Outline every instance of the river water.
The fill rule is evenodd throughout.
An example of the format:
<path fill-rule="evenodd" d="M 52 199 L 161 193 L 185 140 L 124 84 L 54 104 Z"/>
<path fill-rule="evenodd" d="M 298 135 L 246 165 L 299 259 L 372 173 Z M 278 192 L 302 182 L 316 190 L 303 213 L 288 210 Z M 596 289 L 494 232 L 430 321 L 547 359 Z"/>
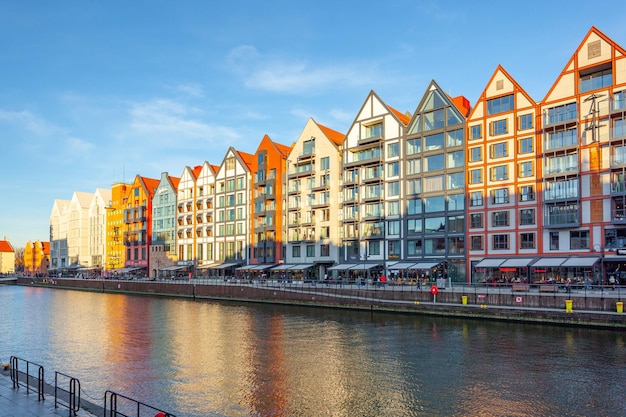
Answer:
<path fill-rule="evenodd" d="M 106 389 L 182 416 L 196 417 L 227 416 L 626 416 L 626 336 L 623 332 L 530 325 L 322 309 L 133 296 L 0 285 L 0 361 L 6 363 L 12 355 L 44 366 L 48 383 L 53 381 L 55 370 L 79 379 L 83 398 L 102 406 Z"/>

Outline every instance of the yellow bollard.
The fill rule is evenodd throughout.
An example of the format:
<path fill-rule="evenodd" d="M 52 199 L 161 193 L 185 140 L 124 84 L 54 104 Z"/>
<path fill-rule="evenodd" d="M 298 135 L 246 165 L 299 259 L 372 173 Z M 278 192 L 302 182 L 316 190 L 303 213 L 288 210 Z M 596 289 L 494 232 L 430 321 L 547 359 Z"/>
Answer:
<path fill-rule="evenodd" d="M 623 313 L 623 302 L 617 302 L 616 305 L 617 313 Z"/>
<path fill-rule="evenodd" d="M 463 295 L 462 298 L 462 303 L 463 305 L 467 305 L 467 303 L 468 297 L 465 295 Z"/>
<path fill-rule="evenodd" d="M 573 301 L 571 300 L 565 300 L 566 307 L 565 312 L 572 313 L 573 311 L 572 304 L 573 306 Z"/>

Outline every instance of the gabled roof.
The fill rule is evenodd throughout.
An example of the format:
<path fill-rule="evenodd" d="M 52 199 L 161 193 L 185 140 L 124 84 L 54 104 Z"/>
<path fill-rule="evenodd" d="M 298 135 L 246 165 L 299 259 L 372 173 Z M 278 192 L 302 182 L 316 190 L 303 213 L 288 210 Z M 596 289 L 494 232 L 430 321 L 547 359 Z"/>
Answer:
<path fill-rule="evenodd" d="M 178 189 L 178 186 L 180 182 L 180 177 L 176 177 L 168 176 L 169 180 L 171 183 L 174 190 L 175 191 L 179 190 Z"/>
<path fill-rule="evenodd" d="M 387 104 L 387 108 L 397 117 L 400 122 L 406 126 L 410 121 L 411 117 L 407 115 L 400 112 L 394 108 L 388 105 Z"/>
<path fill-rule="evenodd" d="M 140 176 L 138 176 L 138 178 L 145 188 L 147 193 L 150 200 L 154 197 L 155 192 L 158 187 L 160 180 L 157 179 Z"/>
<path fill-rule="evenodd" d="M 195 179 L 197 179 L 198 178 L 200 174 L 202 169 L 202 165 L 197 165 L 199 166 L 195 166 L 192 170 L 192 173 Z"/>
<path fill-rule="evenodd" d="M 616 59 L 616 57 L 620 57 L 626 56 L 626 50 L 615 42 L 594 26 L 592 26 L 572 55 L 549 90 L 543 98 L 542 103 L 547 102 L 554 91 L 565 74 L 573 69 L 575 65 L 578 67 L 579 63 L 577 58 L 582 49 L 592 35 L 595 35 L 610 46 L 612 51 L 611 55 L 612 59 Z M 589 63 L 586 65 L 597 65 L 597 61 L 596 63 Z M 604 60 L 600 62 L 608 62 L 608 60 Z M 616 68 L 613 69 L 615 75 Z"/>
<path fill-rule="evenodd" d="M 240 151 L 235 150 L 235 151 L 246 165 L 249 171 L 251 171 L 253 166 L 254 160 L 254 155 Z"/>
<path fill-rule="evenodd" d="M 330 128 L 315 122 L 316 124 L 328 139 L 335 144 L 335 145 L 340 146 L 342 145 L 345 138 L 345 134 L 341 133 Z"/>
<path fill-rule="evenodd" d="M 14 251 L 13 247 L 12 246 L 9 242 L 9 241 L 4 240 L 0 240 L 0 252 L 3 253 L 13 253 Z"/>

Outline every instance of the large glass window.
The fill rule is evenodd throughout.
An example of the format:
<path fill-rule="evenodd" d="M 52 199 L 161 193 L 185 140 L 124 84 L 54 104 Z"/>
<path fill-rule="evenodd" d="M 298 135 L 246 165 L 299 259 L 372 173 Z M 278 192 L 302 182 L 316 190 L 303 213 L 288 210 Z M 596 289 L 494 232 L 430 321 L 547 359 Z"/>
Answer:
<path fill-rule="evenodd" d="M 589 231 L 570 231 L 570 249 L 574 250 L 579 249 L 589 249 Z"/>
<path fill-rule="evenodd" d="M 494 181 L 499 181 L 508 180 L 508 166 L 506 165 L 502 165 L 500 166 L 496 166 L 491 168 L 491 180 Z"/>
<path fill-rule="evenodd" d="M 400 162 L 397 161 L 390 163 L 387 164 L 387 176 L 390 177 L 394 177 L 399 175 L 399 163 Z"/>
<path fill-rule="evenodd" d="M 473 139 L 478 139 L 482 138 L 482 125 L 475 125 L 470 127 L 470 139 L 475 140 Z"/>
<path fill-rule="evenodd" d="M 521 233 L 520 236 L 520 249 L 535 249 L 535 233 Z"/>
<path fill-rule="evenodd" d="M 502 142 L 491 145 L 491 158 L 500 158 L 508 156 L 508 149 L 507 142 Z"/>
<path fill-rule="evenodd" d="M 382 134 L 383 123 L 377 123 L 372 125 L 366 126 L 366 138 L 369 138 L 380 137 Z"/>
<path fill-rule="evenodd" d="M 502 227 L 509 226 L 509 212 L 507 211 L 498 211 L 492 213 L 492 226 L 495 227 Z"/>
<path fill-rule="evenodd" d="M 500 119 L 502 120 L 498 120 L 494 121 L 490 124 L 491 130 L 490 134 L 495 136 L 496 135 L 500 135 L 508 133 L 508 120 L 506 119 Z"/>
<path fill-rule="evenodd" d="M 470 171 L 470 184 L 479 184 L 483 182 L 482 179 L 482 169 L 475 169 Z"/>
<path fill-rule="evenodd" d="M 549 124 L 559 123 L 571 120 L 575 120 L 577 117 L 577 104 L 575 102 L 553 107 L 548 109 L 547 115 L 547 119 L 546 123 Z"/>
<path fill-rule="evenodd" d="M 423 168 L 425 173 L 426 172 L 440 170 L 444 169 L 444 154 L 435 155 L 424 157 L 424 164 Z"/>
<path fill-rule="evenodd" d="M 421 141 L 420 137 L 415 139 L 411 139 L 407 140 L 407 150 L 406 154 L 408 155 L 412 155 L 421 152 Z"/>
<path fill-rule="evenodd" d="M 407 195 L 412 195 L 419 194 L 422 192 L 421 185 L 421 179 L 408 179 L 406 182 L 406 191 Z"/>
<path fill-rule="evenodd" d="M 519 116 L 519 123 L 518 130 L 525 130 L 532 129 L 533 127 L 533 114 L 527 114 Z"/>
<path fill-rule="evenodd" d="M 394 181 L 387 184 L 387 197 L 398 196 L 399 196 L 400 192 L 399 187 L 399 183 L 398 181 Z"/>
<path fill-rule="evenodd" d="M 395 157 L 399 156 L 399 144 L 400 143 L 396 142 L 387 145 L 387 157 Z"/>
<path fill-rule="evenodd" d="M 410 234 L 414 234 L 421 233 L 422 231 L 422 220 L 420 219 L 408 219 L 407 222 L 407 232 Z"/>
<path fill-rule="evenodd" d="M 484 227 L 483 218 L 483 214 L 481 213 L 474 213 L 470 215 L 470 228 L 474 229 L 477 228 L 482 228 Z"/>
<path fill-rule="evenodd" d="M 423 221 L 425 222 L 424 229 L 424 233 L 441 233 L 445 232 L 445 217 L 437 217 L 435 218 L 427 218 Z"/>
<path fill-rule="evenodd" d="M 443 128 L 445 124 L 445 109 L 439 109 L 432 112 L 424 113 L 423 118 L 424 122 L 423 129 L 425 131 L 433 130 Z"/>
<path fill-rule="evenodd" d="M 509 235 L 507 234 L 499 234 L 497 235 L 493 235 L 492 242 L 492 248 L 495 250 L 500 250 L 509 249 Z"/>
<path fill-rule="evenodd" d="M 457 152 L 451 152 L 447 154 L 447 168 L 452 168 L 463 167 L 464 165 L 464 155 L 463 151 L 459 151 Z"/>
<path fill-rule="evenodd" d="M 434 196 L 430 197 L 424 198 L 424 212 L 429 213 L 445 211 L 445 196 Z"/>
<path fill-rule="evenodd" d="M 461 146 L 463 145 L 464 137 L 464 133 L 463 129 L 460 129 L 448 132 L 448 138 L 446 146 L 449 147 Z"/>
<path fill-rule="evenodd" d="M 533 175 L 533 162 L 531 161 L 527 161 L 519 164 L 519 177 L 529 177 Z"/>
<path fill-rule="evenodd" d="M 491 190 L 492 202 L 492 204 L 503 204 L 508 203 L 508 189 L 506 188 L 501 188 L 499 189 Z"/>
<path fill-rule="evenodd" d="M 465 209 L 465 194 L 456 194 L 452 195 L 448 195 L 448 211 L 452 211 L 463 210 Z"/>
<path fill-rule="evenodd" d="M 441 133 L 433 135 L 427 136 L 424 138 L 424 150 L 426 151 L 430 151 L 439 149 L 443 149 L 444 145 L 444 134 L 442 133 Z"/>
<path fill-rule="evenodd" d="M 514 94 L 501 97 L 489 100 L 488 99 L 487 105 L 487 109 L 488 115 L 492 115 L 512 110 L 514 107 Z"/>
<path fill-rule="evenodd" d="M 524 209 L 520 210 L 520 225 L 534 225 L 535 223 L 535 209 Z"/>
<path fill-rule="evenodd" d="M 421 159 L 418 158 L 416 159 L 407 160 L 406 165 L 406 171 L 407 169 L 406 175 L 412 175 L 416 174 L 421 173 Z"/>
<path fill-rule="evenodd" d="M 400 214 L 400 202 L 398 201 L 387 202 L 387 215 L 390 216 L 396 216 Z"/>
<path fill-rule="evenodd" d="M 422 202 L 420 198 L 415 198 L 417 199 L 412 199 L 408 200 L 408 205 L 407 212 L 409 215 L 420 214 L 422 213 Z"/>
<path fill-rule="evenodd" d="M 447 189 L 450 190 L 460 189 L 464 187 L 465 183 L 465 179 L 464 172 L 460 172 L 456 173 L 447 175 L 448 182 L 447 185 Z"/>
<path fill-rule="evenodd" d="M 585 71 L 581 71 L 580 76 L 580 91 L 581 93 L 602 88 L 604 87 L 608 87 L 612 85 L 612 69 L 610 66 L 609 68 L 597 69 L 592 69 L 593 72 Z"/>
<path fill-rule="evenodd" d="M 482 191 L 476 191 L 470 193 L 470 206 L 473 207 L 482 206 L 483 204 L 483 196 Z"/>

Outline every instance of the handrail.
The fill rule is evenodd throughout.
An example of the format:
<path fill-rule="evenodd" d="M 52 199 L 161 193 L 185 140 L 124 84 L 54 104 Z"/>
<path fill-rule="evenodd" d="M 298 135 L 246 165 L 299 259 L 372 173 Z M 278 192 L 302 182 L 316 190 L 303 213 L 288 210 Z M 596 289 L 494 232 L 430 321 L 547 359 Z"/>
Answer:
<path fill-rule="evenodd" d="M 25 387 L 27 390 L 27 395 L 31 390 L 36 391 L 32 388 L 35 387 L 37 392 L 39 401 L 44 400 L 44 368 L 40 365 L 11 355 L 10 362 L 10 373 L 13 384 L 13 388 Z M 35 367 L 37 371 L 37 376 L 31 374 L 31 367 Z M 20 370 L 20 363 L 25 364 L 26 368 L 25 372 Z"/>
<path fill-rule="evenodd" d="M 55 398 L 55 408 L 62 406 L 66 408 L 70 411 L 70 415 L 76 415 L 80 408 L 80 384 L 79 380 L 57 371 L 55 371 L 55 384 L 54 388 Z M 68 389 L 64 389 L 60 387 L 59 376 L 68 379 Z M 63 396 L 63 398 L 59 397 Z"/>
<path fill-rule="evenodd" d="M 105 391 L 104 408 L 104 417 L 139 417 L 143 416 L 176 417 L 175 415 L 163 410 L 154 407 L 137 400 L 109 390 Z M 133 411 L 133 408 L 136 414 L 125 414 Z M 122 400 L 118 405 L 118 399 Z M 143 409 L 144 414 L 141 414 Z"/>

